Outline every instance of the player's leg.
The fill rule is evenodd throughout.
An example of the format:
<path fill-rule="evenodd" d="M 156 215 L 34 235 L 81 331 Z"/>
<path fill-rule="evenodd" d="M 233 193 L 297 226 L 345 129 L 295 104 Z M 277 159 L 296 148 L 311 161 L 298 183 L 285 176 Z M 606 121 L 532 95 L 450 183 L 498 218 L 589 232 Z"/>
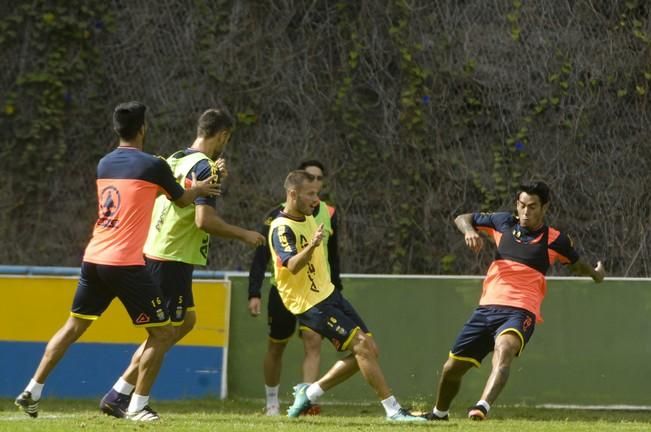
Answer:
<path fill-rule="evenodd" d="M 387 419 L 399 421 L 423 421 L 424 419 L 410 414 L 399 405 L 388 386 L 378 362 L 379 351 L 373 337 L 368 334 L 368 329 L 353 307 L 341 295 L 340 291 L 335 291 L 330 297 L 297 317 L 301 323 L 314 330 L 332 342 L 339 351 L 350 351 L 352 355 L 338 362 L 318 381 L 308 386 L 295 386 L 295 401 L 288 411 L 288 416 L 295 417 L 310 407 L 325 391 L 346 380 L 356 372 L 360 370 L 366 380 L 377 393 L 387 414 Z"/>
<path fill-rule="evenodd" d="M 170 261 L 162 261 L 146 258 L 146 268 L 156 286 L 160 288 L 163 294 L 163 301 L 170 316 L 175 331 L 174 344 L 176 343 L 192 330 L 196 322 L 196 314 L 194 310 L 194 302 L 192 292 L 192 279 L 193 265 Z M 140 361 L 147 342 L 145 340 L 133 354 L 130 363 L 127 368 L 109 391 L 102 398 L 99 405 L 102 412 L 109 415 L 120 418 L 124 417 L 137 381 Z"/>
<path fill-rule="evenodd" d="M 263 370 L 265 385 L 265 396 L 266 402 L 265 411 L 266 415 L 279 415 L 280 411 L 279 393 L 279 389 L 282 367 L 282 360 L 285 349 L 289 340 L 294 333 L 296 328 L 296 317 L 286 309 L 281 299 L 276 287 L 272 285 L 269 292 L 267 307 L 268 337 L 267 350 L 264 357 L 263 364 Z"/>
<path fill-rule="evenodd" d="M 480 400 L 469 410 L 468 417 L 474 420 L 481 420 L 485 419 L 491 406 L 504 388 L 509 378 L 511 365 L 513 361 L 521 352 L 533 333 L 535 325 L 535 316 L 530 312 L 518 309 L 508 308 L 494 308 L 490 318 L 493 328 L 497 327 L 492 360 L 492 370 L 486 383 Z"/>
<path fill-rule="evenodd" d="M 58 330 L 48 343 L 44 353 L 34 375 L 22 393 L 16 398 L 15 403 L 19 408 L 32 417 L 37 417 L 39 401 L 46 379 L 64 355 L 68 348 L 86 331 L 93 321 L 98 318 L 109 305 L 113 297 L 106 289 L 97 275 L 96 265 L 88 263 L 82 263 L 81 274 L 77 287 L 71 310 L 71 315 L 61 329 Z"/>
<path fill-rule="evenodd" d="M 482 308 L 477 308 L 465 324 L 456 339 L 450 351 L 448 359 L 443 366 L 438 386 L 436 402 L 431 412 L 424 416 L 429 420 L 447 420 L 451 403 L 459 392 L 463 377 L 472 367 L 479 367 L 483 359 L 491 350 L 493 346 L 493 337 L 491 329 L 486 324 L 486 315 L 489 313 Z"/>
<path fill-rule="evenodd" d="M 39 404 L 43 387 L 48 376 L 62 358 L 67 350 L 86 330 L 93 321 L 70 316 L 62 328 L 58 330 L 48 343 L 35 373 L 23 392 L 15 399 L 15 404 L 24 412 L 32 417 L 37 417 Z"/>
<path fill-rule="evenodd" d="M 522 345 L 521 341 L 519 336 L 512 332 L 506 332 L 497 337 L 492 358 L 492 369 L 486 384 L 481 398 L 491 404 L 497 399 L 497 397 L 503 389 L 509 377 L 511 365 Z"/>
<path fill-rule="evenodd" d="M 300 336 L 303 342 L 304 352 L 304 357 L 302 365 L 303 378 L 303 382 L 310 383 L 314 382 L 318 379 L 320 370 L 320 359 L 322 339 L 321 335 L 306 327 L 302 327 L 300 330 Z"/>
<path fill-rule="evenodd" d="M 443 419 L 447 419 L 448 412 L 452 401 L 455 398 L 459 391 L 463 377 L 468 370 L 475 366 L 472 362 L 468 361 L 460 360 L 450 357 L 443 366 L 441 376 L 438 385 L 437 398 L 434 410 L 437 418 L 432 418 L 432 420 Z"/>
<path fill-rule="evenodd" d="M 158 420 L 159 416 L 148 406 L 149 394 L 163 361 L 166 352 L 174 342 L 175 330 L 171 325 L 170 320 L 160 287 L 154 284 L 151 276 L 144 266 L 121 267 L 120 271 L 113 270 L 104 274 L 105 282 L 114 286 L 118 297 L 128 312 L 134 325 L 146 329 L 147 333 L 147 340 L 136 350 L 141 352 L 138 362 L 137 378 L 134 384 L 134 392 L 130 400 L 125 417 L 132 420 L 141 421 L 149 421 Z"/>

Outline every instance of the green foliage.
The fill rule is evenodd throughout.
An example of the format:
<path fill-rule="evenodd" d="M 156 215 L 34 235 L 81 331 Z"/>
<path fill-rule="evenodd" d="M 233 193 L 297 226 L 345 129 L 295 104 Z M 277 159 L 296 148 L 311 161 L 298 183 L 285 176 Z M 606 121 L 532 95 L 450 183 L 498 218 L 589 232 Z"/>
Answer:
<path fill-rule="evenodd" d="M 20 68 L 11 87 L 2 96 L 4 118 L 2 122 L 13 129 L 15 139 L 9 142 L 15 156 L 13 168 L 23 172 L 24 185 L 33 191 L 48 187 L 42 180 L 44 174 L 54 172 L 64 167 L 64 156 L 68 149 L 64 132 L 73 107 L 82 104 L 76 90 L 89 80 L 95 79 L 100 72 L 97 68 L 99 54 L 94 43 L 94 37 L 111 27 L 112 20 L 107 2 L 95 0 L 86 2 L 80 7 L 72 3 L 53 6 L 48 2 L 40 1 L 21 4 L 14 13 L 6 16 L 0 22 L 0 49 L 7 50 L 21 39 L 22 50 L 31 52 L 32 56 L 20 58 Z"/>

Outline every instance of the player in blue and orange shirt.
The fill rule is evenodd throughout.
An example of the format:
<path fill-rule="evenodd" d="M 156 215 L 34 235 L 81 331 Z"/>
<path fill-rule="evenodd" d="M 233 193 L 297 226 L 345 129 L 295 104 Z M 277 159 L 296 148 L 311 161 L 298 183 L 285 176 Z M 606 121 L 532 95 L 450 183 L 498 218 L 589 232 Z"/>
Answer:
<path fill-rule="evenodd" d="M 469 410 L 468 417 L 474 420 L 483 420 L 494 402 L 507 382 L 511 363 L 522 351 L 533 333 L 536 323 L 542 321 L 540 307 L 546 292 L 546 274 L 550 266 L 556 262 L 570 265 L 573 272 L 591 276 L 595 282 L 601 282 L 605 274 L 603 264 L 599 261 L 594 269 L 580 258 L 568 236 L 544 223 L 544 217 L 549 204 L 549 189 L 545 183 L 538 182 L 520 186 L 516 196 L 516 207 L 517 217 L 509 213 L 476 213 L 459 215 L 455 220 L 455 224 L 464 235 L 467 246 L 477 253 L 483 247 L 483 241 L 478 232 L 486 233 L 497 247 L 495 258 L 488 270 L 478 307 L 465 324 L 450 352 L 449 358 L 444 365 L 438 388 L 437 400 L 433 411 L 425 416 L 430 420 L 447 420 L 451 402 L 458 392 L 463 375 L 473 366 L 479 367 L 482 360 L 490 352 L 494 350 L 492 368 L 480 400 Z"/>
<path fill-rule="evenodd" d="M 142 355 L 140 374 L 129 406 L 127 418 L 138 421 L 159 420 L 158 416 L 148 405 L 149 393 L 174 334 L 168 313 L 161 304 L 162 294 L 160 288 L 155 285 L 145 267 L 143 252 L 155 199 L 161 192 L 180 206 L 188 206 L 199 196 L 207 196 L 219 193 L 219 186 L 212 183 L 214 177 L 194 184 L 192 188 L 185 190 L 177 184 L 172 172 L 166 162 L 142 151 L 146 130 L 145 117 L 146 107 L 138 102 L 128 102 L 117 106 L 113 114 L 114 129 L 119 137 L 119 146 L 100 160 L 97 169 L 98 218 L 95 224 L 92 237 L 86 249 L 81 268 L 81 274 L 68 320 L 49 342 L 35 374 L 25 389 L 16 399 L 15 404 L 32 417 L 37 417 L 40 397 L 46 379 L 68 349 L 106 309 L 116 296 L 123 304 L 135 326 L 144 327 L 148 333 L 145 350 Z"/>

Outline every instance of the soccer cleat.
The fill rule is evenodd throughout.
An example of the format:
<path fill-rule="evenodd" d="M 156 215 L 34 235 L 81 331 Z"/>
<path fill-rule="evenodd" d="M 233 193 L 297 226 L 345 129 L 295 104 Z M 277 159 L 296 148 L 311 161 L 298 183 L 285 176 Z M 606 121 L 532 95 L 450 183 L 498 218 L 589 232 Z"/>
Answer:
<path fill-rule="evenodd" d="M 112 389 L 100 400 L 99 407 L 102 412 L 108 415 L 118 418 L 124 418 L 130 402 L 131 396 L 122 394 Z"/>
<path fill-rule="evenodd" d="M 32 393 L 29 391 L 23 391 L 15 400 L 15 405 L 31 417 L 34 418 L 38 417 L 39 402 L 32 399 Z"/>
<path fill-rule="evenodd" d="M 449 416 L 447 415 L 440 417 L 433 413 L 433 412 L 429 412 L 421 416 L 429 421 L 447 421 L 449 420 Z"/>
<path fill-rule="evenodd" d="M 159 421 L 160 419 L 159 415 L 150 407 L 148 405 L 139 411 L 133 412 L 126 411 L 125 418 L 129 420 L 135 421 L 148 422 L 155 421 Z"/>
<path fill-rule="evenodd" d="M 487 415 L 487 411 L 483 406 L 479 405 L 476 405 L 468 409 L 468 418 L 475 421 L 480 421 L 485 420 Z"/>
<path fill-rule="evenodd" d="M 299 416 L 309 410 L 312 404 L 306 394 L 306 391 L 309 386 L 310 385 L 305 383 L 294 385 L 294 401 L 291 407 L 288 408 L 287 412 L 287 416 L 295 418 Z"/>
<path fill-rule="evenodd" d="M 408 410 L 404 408 L 400 408 L 398 412 L 391 416 L 387 416 L 387 420 L 391 421 L 406 422 L 423 422 L 428 421 L 424 417 L 412 415 Z"/>
<path fill-rule="evenodd" d="M 321 409 L 320 405 L 316 404 L 312 404 L 310 408 L 309 408 L 305 411 L 301 413 L 301 415 L 308 416 L 313 416 L 320 415 L 321 411 Z"/>
<path fill-rule="evenodd" d="M 280 414 L 279 407 L 278 405 L 270 405 L 265 407 L 265 415 L 268 416 L 277 416 Z"/>

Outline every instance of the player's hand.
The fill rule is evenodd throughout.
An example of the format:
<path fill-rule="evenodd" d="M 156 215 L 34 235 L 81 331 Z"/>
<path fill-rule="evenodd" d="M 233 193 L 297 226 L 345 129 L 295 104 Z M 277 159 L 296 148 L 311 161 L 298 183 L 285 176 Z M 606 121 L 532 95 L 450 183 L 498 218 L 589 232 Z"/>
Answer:
<path fill-rule="evenodd" d="M 483 245 L 483 240 L 479 233 L 473 229 L 466 232 L 464 235 L 466 245 L 474 252 L 477 253 L 482 249 Z"/>
<path fill-rule="evenodd" d="M 211 176 L 204 180 L 200 181 L 196 179 L 196 173 L 192 171 L 192 185 L 191 189 L 197 190 L 199 196 L 219 196 L 221 193 L 221 186 L 213 182 L 218 176 Z"/>
<path fill-rule="evenodd" d="M 251 246 L 255 247 L 264 246 L 266 242 L 264 236 L 258 232 L 254 231 L 249 231 L 247 230 L 243 239 L 244 242 Z"/>
<path fill-rule="evenodd" d="M 603 281 L 605 276 L 605 269 L 602 262 L 598 261 L 596 266 L 594 269 L 595 273 L 593 276 L 593 280 L 597 283 L 599 283 Z"/>
<path fill-rule="evenodd" d="M 317 247 L 320 245 L 323 238 L 323 231 L 324 225 L 322 222 L 318 227 L 311 242 L 312 247 Z"/>
<path fill-rule="evenodd" d="M 256 317 L 260 315 L 261 309 L 261 299 L 257 297 L 251 297 L 249 300 L 248 305 L 248 309 L 251 316 Z"/>
<path fill-rule="evenodd" d="M 219 173 L 219 181 L 220 183 L 224 181 L 228 176 L 228 172 L 225 159 L 223 158 L 218 158 L 215 162 L 217 169 Z"/>

